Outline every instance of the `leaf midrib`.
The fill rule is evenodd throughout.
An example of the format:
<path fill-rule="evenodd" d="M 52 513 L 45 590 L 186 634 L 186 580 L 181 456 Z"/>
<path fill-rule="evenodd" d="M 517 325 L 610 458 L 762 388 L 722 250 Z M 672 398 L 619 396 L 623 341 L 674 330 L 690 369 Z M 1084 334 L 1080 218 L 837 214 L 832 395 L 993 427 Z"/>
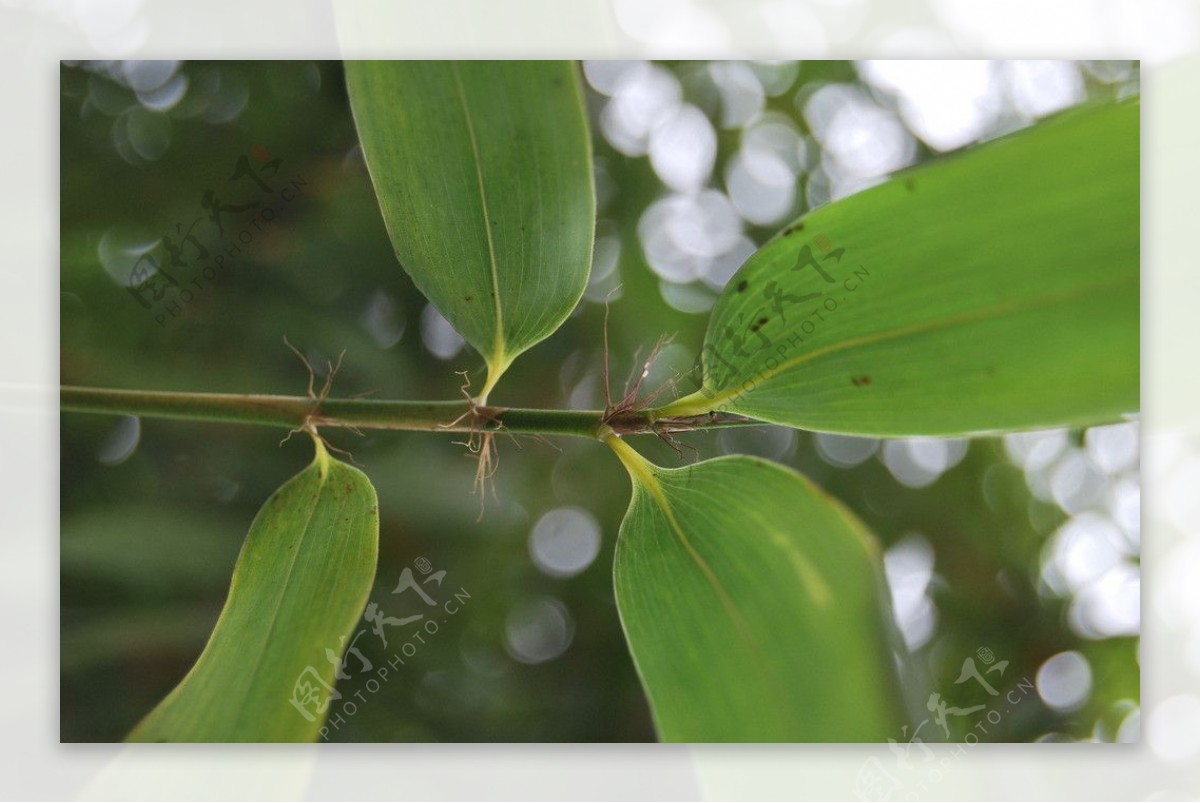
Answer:
<path fill-rule="evenodd" d="M 260 648 L 256 658 L 249 683 L 245 686 L 245 690 L 239 716 L 234 725 L 234 733 L 240 732 L 243 719 L 247 712 L 246 702 L 254 688 L 263 664 L 263 657 L 272 638 L 279 618 L 279 611 L 286 596 L 297 559 L 311 530 L 311 523 L 321 503 L 321 498 L 330 472 L 326 466 L 327 471 L 318 471 L 317 488 L 315 497 L 304 523 L 300 537 L 291 553 L 280 592 L 275 601 L 267 633 L 260 643 Z"/>
<path fill-rule="evenodd" d="M 751 629 L 749 623 L 711 567 L 695 548 L 676 517 L 673 509 L 658 479 L 651 470 L 640 474 L 643 486 L 659 507 L 667 521 L 670 529 L 689 557 L 700 571 L 720 601 L 727 614 L 734 624 L 739 637 L 744 641 L 753 655 L 766 681 L 773 687 L 778 698 L 783 699 L 786 695 L 780 679 L 771 668 L 762 645 Z"/>
<path fill-rule="evenodd" d="M 1131 282 L 1137 283 L 1137 276 L 1122 276 L 1113 279 L 1081 286 L 1066 292 L 1053 293 L 998 305 L 971 310 L 942 318 L 919 322 L 895 329 L 878 332 L 828 345 L 796 356 L 781 363 L 775 369 L 767 369 L 756 374 L 756 379 L 763 383 L 796 366 L 819 358 L 860 346 L 869 345 L 919 335 L 960 324 L 977 322 L 999 317 L 1014 312 L 1023 312 L 1088 295 L 1096 291 Z M 709 409 L 716 409 L 722 404 L 736 397 L 753 393 L 753 389 L 743 392 L 739 385 L 714 395 L 709 401 Z M 670 405 L 663 412 L 672 409 Z"/>
<path fill-rule="evenodd" d="M 489 362 L 498 370 L 503 366 L 505 355 L 503 316 L 500 293 L 498 267 L 490 218 L 490 214 L 479 149 L 472 116 L 467 102 L 457 63 L 450 63 L 451 71 L 453 76 L 460 105 L 464 118 L 470 142 L 483 216 L 483 225 L 488 247 L 489 263 L 496 320 L 492 356 Z"/>

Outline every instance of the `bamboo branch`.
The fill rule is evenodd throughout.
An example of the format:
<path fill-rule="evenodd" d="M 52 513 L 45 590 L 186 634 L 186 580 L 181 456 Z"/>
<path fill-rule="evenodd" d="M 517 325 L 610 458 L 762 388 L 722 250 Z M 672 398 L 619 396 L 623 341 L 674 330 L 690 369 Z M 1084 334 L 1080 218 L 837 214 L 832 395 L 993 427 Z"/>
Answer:
<path fill-rule="evenodd" d="M 503 430 L 520 434 L 565 435 L 595 439 L 610 431 L 618 435 L 665 434 L 732 426 L 761 425 L 758 421 L 722 413 L 655 419 L 648 410 L 622 410 L 615 414 L 601 410 L 567 410 L 470 406 L 465 400 L 420 402 L 355 399 L 321 399 L 298 396 L 148 391 L 62 386 L 61 409 L 65 411 L 133 415 L 149 417 L 266 425 L 288 428 L 313 427 L 346 427 L 459 433 Z"/>

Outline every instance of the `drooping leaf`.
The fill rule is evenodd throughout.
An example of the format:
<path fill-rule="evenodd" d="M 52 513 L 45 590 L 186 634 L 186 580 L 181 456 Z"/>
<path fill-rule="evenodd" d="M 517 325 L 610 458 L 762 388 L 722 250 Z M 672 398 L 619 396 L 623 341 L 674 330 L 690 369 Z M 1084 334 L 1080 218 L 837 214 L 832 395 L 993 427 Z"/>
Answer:
<path fill-rule="evenodd" d="M 312 741 L 317 735 L 334 689 L 335 660 L 343 654 L 344 642 L 360 616 L 373 583 L 378 553 L 378 512 L 375 491 L 364 473 L 330 457 L 318 442 L 315 462 L 282 486 L 263 506 L 252 524 L 235 567 L 228 598 L 206 647 L 183 681 L 130 733 L 129 741 L 214 742 Z"/>
<path fill-rule="evenodd" d="M 895 660 L 889 646 L 894 640 L 878 551 L 870 534 L 852 514 L 794 471 L 756 458 L 737 456 L 706 461 L 678 469 L 663 469 L 647 463 L 622 441 L 609 439 L 633 479 L 632 501 L 619 533 L 613 572 L 621 620 L 661 738 L 667 741 L 881 741 L 901 733 L 903 718 Z"/>
<path fill-rule="evenodd" d="M 420 289 L 489 364 L 484 397 L 516 356 L 552 333 L 566 319 L 583 293 L 590 268 L 595 214 L 590 142 L 578 77 L 570 62 L 347 62 L 346 71 L 354 117 L 385 222 L 400 262 Z"/>
<path fill-rule="evenodd" d="M 661 410 L 662 415 L 692 415 L 717 409 L 813 430 L 881 435 L 944 434 L 1110 421 L 1139 408 L 1139 104 L 1136 99 L 1068 112 L 1011 135 L 907 172 L 880 185 L 812 211 L 774 237 L 735 274 L 714 307 L 703 348 L 701 389 Z"/>

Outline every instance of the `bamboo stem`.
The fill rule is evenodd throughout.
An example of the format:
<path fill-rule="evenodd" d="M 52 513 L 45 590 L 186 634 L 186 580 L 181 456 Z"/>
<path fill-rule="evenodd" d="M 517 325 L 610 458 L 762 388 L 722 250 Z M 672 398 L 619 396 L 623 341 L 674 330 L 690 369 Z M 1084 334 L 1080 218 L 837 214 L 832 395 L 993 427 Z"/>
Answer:
<path fill-rule="evenodd" d="M 61 391 L 62 411 L 119 414 L 178 419 L 267 425 L 288 428 L 314 426 L 407 430 L 455 433 L 505 430 L 517 434 L 565 435 L 594 439 L 601 436 L 601 428 L 619 435 L 674 433 L 698 429 L 759 424 L 752 420 L 726 414 L 710 414 L 678 418 L 655 418 L 649 410 L 634 410 L 607 417 L 603 410 L 566 410 L 472 406 L 465 401 L 393 401 L 358 399 L 320 399 L 298 396 L 150 391 L 62 386 Z"/>

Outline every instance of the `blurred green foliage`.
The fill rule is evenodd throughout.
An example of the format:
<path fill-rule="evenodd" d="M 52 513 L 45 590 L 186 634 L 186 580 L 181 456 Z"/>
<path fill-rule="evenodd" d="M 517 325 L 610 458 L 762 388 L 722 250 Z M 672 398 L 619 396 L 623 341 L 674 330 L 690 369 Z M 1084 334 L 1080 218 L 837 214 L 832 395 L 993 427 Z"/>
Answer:
<path fill-rule="evenodd" d="M 463 369 L 481 381 L 484 361 L 468 349 L 442 361 L 422 343 L 423 300 L 393 256 L 359 151 L 339 63 L 193 62 L 178 68 L 189 84 L 182 100 L 166 112 L 151 112 L 103 64 L 64 65 L 61 70 L 61 378 L 64 384 L 150 389 L 302 394 L 307 371 L 282 342 L 285 335 L 319 366 L 347 351 L 332 394 L 411 399 L 457 398 Z M 335 741 L 649 741 L 655 736 L 618 622 L 611 581 L 613 542 L 628 501 L 629 481 L 607 448 L 574 440 L 503 439 L 494 499 L 471 495 L 475 463 L 445 435 L 327 432 L 334 445 L 350 450 L 377 487 L 380 501 L 380 560 L 373 600 L 392 617 L 419 613 L 414 597 L 392 594 L 403 570 L 421 557 L 447 572 L 438 601 L 463 588 L 471 598 L 372 693 L 362 677 L 340 682 L 339 691 L 357 705 L 329 735 Z M 106 416 L 63 414 L 61 428 L 61 740 L 118 741 L 188 671 L 216 620 L 242 538 L 262 501 L 311 459 L 311 445 L 268 428 L 146 420 L 137 426 Z M 682 458 L 664 443 L 642 438 L 636 446 L 660 465 L 731 452 L 760 454 L 795 467 L 851 506 L 889 548 L 918 534 L 934 551 L 936 630 L 915 655 L 911 699 L 919 723 L 931 690 L 961 708 L 990 702 L 979 684 L 956 684 L 965 659 L 985 648 L 1009 663 L 1001 689 L 1035 673 L 1051 655 L 1078 649 L 1092 665 L 1092 692 L 1086 704 L 1064 714 L 1029 695 L 981 739 L 1018 742 L 1043 738 L 1110 739 L 1140 695 L 1136 637 L 1084 638 L 1068 620 L 1067 602 L 1039 580 L 1046 541 L 1068 517 L 1059 506 L 1035 497 L 997 438 L 972 441 L 963 460 L 921 490 L 903 486 L 877 456 L 848 468 L 823 459 L 813 434 L 764 429 L 690 434 Z M 613 295 L 608 324 L 614 385 L 664 333 L 678 344 L 653 371 L 649 383 L 689 367 L 708 318 L 668 305 L 637 241 L 640 216 L 665 191 L 648 159 L 622 155 L 598 131 L 603 97 L 588 90 L 597 158 L 605 176 L 599 226 L 620 237 L 620 292 Z M 231 270 L 203 286 L 179 314 L 160 325 L 124 287 L 132 252 L 207 214 L 200 201 L 208 189 L 234 204 L 259 192 L 247 182 L 228 183 L 240 157 L 265 153 L 283 161 L 267 182 L 305 179 L 297 198 L 239 252 Z M 496 405 L 601 407 L 603 304 L 586 299 L 559 332 L 519 359 L 491 397 Z M 579 506 L 594 516 L 603 534 L 599 556 L 578 576 L 557 579 L 539 570 L 529 552 L 529 532 L 543 514 L 560 506 Z M 531 665 L 505 647 L 515 611 L 542 598 L 568 612 L 569 647 L 555 658 Z M 804 63 L 788 89 L 765 104 L 809 130 L 792 99 L 828 82 L 863 83 L 851 63 Z M 709 112 L 714 90 L 694 63 L 670 63 L 687 99 Z M 738 148 L 739 130 L 718 127 L 718 166 Z M 376 668 L 392 655 L 371 634 L 357 644 Z M 952 719 L 950 738 L 961 740 L 975 719 Z M 761 244 L 775 226 L 747 226 L 746 235 Z M 230 244 L 209 232 L 200 241 L 213 252 Z M 920 733 L 927 741 L 940 737 L 931 721 Z M 805 193 L 798 193 L 790 217 L 805 209 Z M 918 143 L 914 160 L 931 158 L 931 150 Z M 1089 79 L 1089 93 L 1111 91 Z M 195 277 L 180 266 L 181 285 Z"/>

